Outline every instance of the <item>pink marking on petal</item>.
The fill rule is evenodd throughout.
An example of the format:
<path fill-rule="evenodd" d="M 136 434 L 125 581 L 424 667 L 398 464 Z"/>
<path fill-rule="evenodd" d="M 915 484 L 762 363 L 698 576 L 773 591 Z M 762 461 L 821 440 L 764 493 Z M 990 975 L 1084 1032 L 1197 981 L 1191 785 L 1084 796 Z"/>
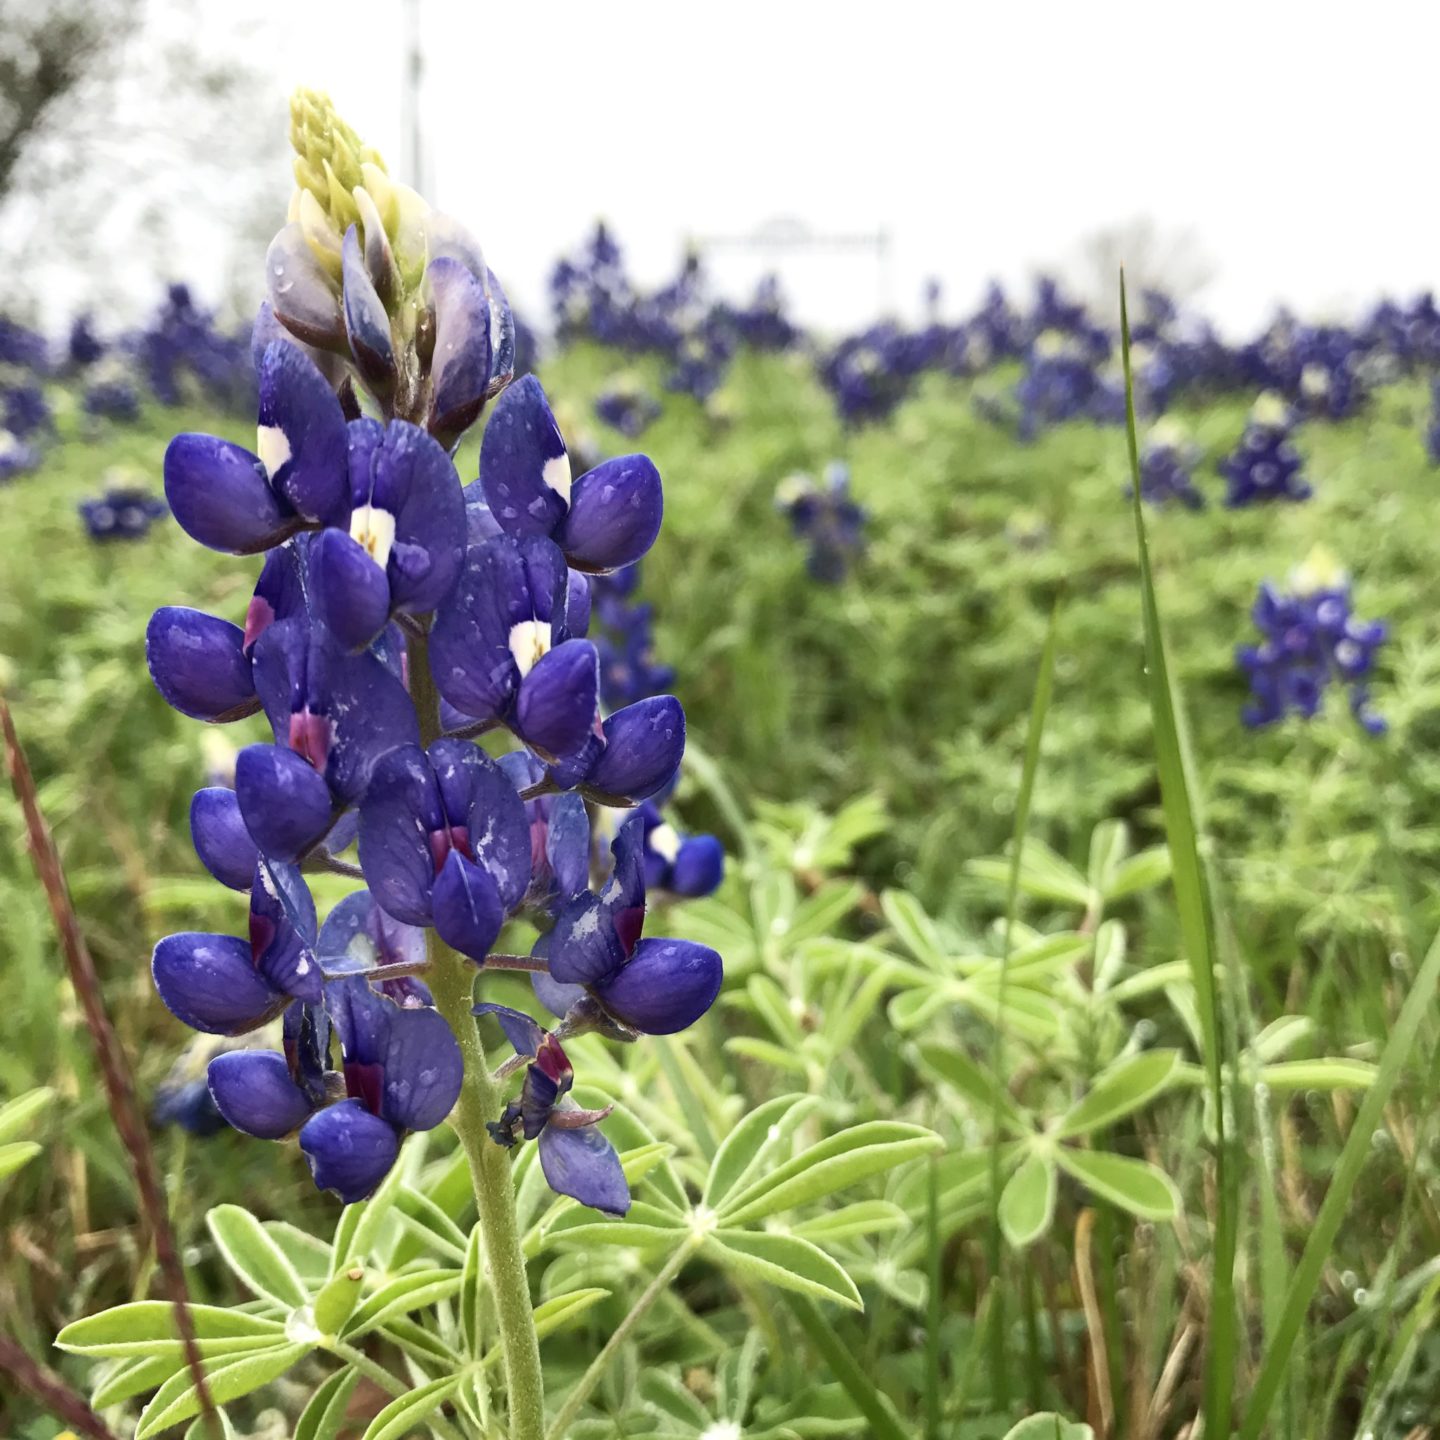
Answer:
<path fill-rule="evenodd" d="M 252 955 L 252 963 L 258 966 L 261 957 L 273 942 L 277 931 L 276 923 L 267 915 L 252 911 L 249 918 L 249 930 Z"/>
<path fill-rule="evenodd" d="M 383 1067 L 378 1064 L 362 1064 L 346 1061 L 343 1066 L 347 1096 L 359 1099 L 372 1114 L 380 1116 L 384 1079 Z"/>
<path fill-rule="evenodd" d="M 542 1074 L 559 1084 L 573 1073 L 571 1064 L 560 1043 L 553 1034 L 547 1033 L 536 1053 L 535 1064 Z"/>
<path fill-rule="evenodd" d="M 312 714 L 307 707 L 291 714 L 289 728 L 289 744 L 291 749 L 302 756 L 318 771 L 324 770 L 333 738 L 333 724 L 327 716 Z"/>
<path fill-rule="evenodd" d="M 242 648 L 247 655 L 259 637 L 275 620 L 275 612 L 268 600 L 256 594 L 251 600 L 247 609 L 243 633 Z"/>
<path fill-rule="evenodd" d="M 614 918 L 615 933 L 627 958 L 632 954 L 642 935 L 645 913 L 644 905 L 618 911 Z"/>

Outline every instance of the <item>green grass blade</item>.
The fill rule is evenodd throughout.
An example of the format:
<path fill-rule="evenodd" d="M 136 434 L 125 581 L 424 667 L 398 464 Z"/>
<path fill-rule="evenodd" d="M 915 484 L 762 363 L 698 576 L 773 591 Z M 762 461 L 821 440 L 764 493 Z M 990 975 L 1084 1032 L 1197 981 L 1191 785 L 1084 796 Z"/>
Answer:
<path fill-rule="evenodd" d="M 938 1162 L 933 1158 L 927 1162 L 927 1266 L 928 1286 L 925 1346 L 925 1408 L 927 1440 L 940 1440 L 942 1414 L 940 1336 L 942 1309 L 940 1292 L 942 1247 L 939 1222 Z"/>
<path fill-rule="evenodd" d="M 1288 1361 L 1361 1170 L 1372 1149 L 1372 1138 L 1381 1121 L 1383 1110 L 1405 1065 L 1440 982 L 1440 940 L 1437 936 L 1403 1005 L 1382 1056 L 1376 1076 L 1359 1109 L 1291 1283 L 1279 1322 L 1264 1354 L 1241 1430 L 1241 1440 L 1259 1440 L 1286 1371 Z"/>
<path fill-rule="evenodd" d="M 1238 1338 L 1234 1288 L 1234 1266 L 1238 1232 L 1238 1179 L 1229 1151 L 1219 1020 L 1216 929 L 1207 875 L 1200 855 L 1192 779 L 1170 675 L 1148 547 L 1142 498 L 1126 293 L 1122 271 L 1120 288 L 1122 357 L 1126 398 L 1126 425 L 1144 621 L 1146 669 L 1166 832 L 1172 863 L 1172 879 L 1183 939 L 1191 968 L 1205 1052 L 1203 1059 L 1218 1132 L 1216 1167 L 1217 1211 L 1213 1251 L 1212 1308 L 1205 1386 L 1205 1433 L 1219 1437 L 1230 1433 Z"/>
<path fill-rule="evenodd" d="M 1051 701 L 1061 602 L 1057 597 L 1053 608 L 1041 657 L 1028 724 L 1020 785 L 1017 797 L 1007 888 L 1004 935 L 997 995 L 997 1013 L 1003 1018 L 1022 859 L 1046 718 Z M 1003 1127 L 998 1098 L 991 1117 L 990 1183 L 991 1205 L 988 1258 L 992 1278 L 1000 1277 L 1004 1251 L 999 1209 L 1004 1177 L 1001 1160 Z M 992 1380 L 997 1407 L 1003 1410 L 1009 1405 L 1008 1352 L 1003 1290 L 997 1285 L 994 1291 L 995 1313 L 990 1331 Z M 995 1025 L 991 1070 L 998 1086 L 1004 1084 L 1004 1028 L 1002 1020 Z"/>
<path fill-rule="evenodd" d="M 876 1388 L 819 1308 L 805 1296 L 786 1292 L 783 1297 L 814 1349 L 827 1364 L 835 1378 L 844 1388 L 869 1423 L 869 1434 L 877 1440 L 911 1440 L 888 1399 Z"/>

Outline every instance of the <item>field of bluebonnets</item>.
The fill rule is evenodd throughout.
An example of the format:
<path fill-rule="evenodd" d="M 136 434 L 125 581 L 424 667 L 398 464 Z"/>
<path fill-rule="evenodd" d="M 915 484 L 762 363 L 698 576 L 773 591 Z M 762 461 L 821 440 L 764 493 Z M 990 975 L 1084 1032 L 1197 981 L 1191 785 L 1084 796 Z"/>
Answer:
<path fill-rule="evenodd" d="M 462 226 L 425 208 L 314 98 L 296 102 L 297 202 L 266 263 L 271 298 L 251 336 L 175 283 L 143 330 L 115 335 L 81 316 L 61 338 L 0 321 L 0 681 L 100 984 L 79 983 L 36 870 L 34 810 L 0 806 L 0 1324 L 5 1436 L 601 1437 L 1427 1437 L 1440 1413 L 1435 862 L 1440 851 L 1440 621 L 1434 598 L 1440 314 L 1430 297 L 1382 301 L 1352 325 L 1282 317 L 1239 345 L 1155 292 L 1128 297 L 1140 504 L 1132 493 L 1119 305 L 1091 315 L 1049 280 L 957 316 L 933 293 L 927 321 L 834 338 L 798 330 L 771 284 L 747 302 L 714 294 L 695 260 L 655 292 L 630 281 L 618 237 L 599 227 L 554 268 L 551 315 L 516 318 Z M 99 998 L 132 1069 L 164 1201 L 147 1208 L 92 1031 Z M 472 1032 L 469 989 L 477 997 L 505 1008 Z"/>

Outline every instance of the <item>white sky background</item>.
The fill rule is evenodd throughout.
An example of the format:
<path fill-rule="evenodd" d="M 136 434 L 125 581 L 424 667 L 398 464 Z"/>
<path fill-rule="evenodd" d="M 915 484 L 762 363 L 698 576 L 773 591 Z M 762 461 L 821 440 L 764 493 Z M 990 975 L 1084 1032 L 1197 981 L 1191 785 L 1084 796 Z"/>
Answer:
<path fill-rule="evenodd" d="M 1165 235 L 1188 234 L 1214 274 L 1196 303 L 1230 332 L 1256 328 L 1282 300 L 1309 317 L 1343 315 L 1384 291 L 1406 294 L 1440 283 L 1435 169 L 1435 69 L 1440 9 L 1429 0 L 1346 3 L 949 3 L 891 0 L 884 4 L 548 0 L 548 4 L 419 0 L 425 64 L 421 108 L 429 198 L 470 225 L 522 312 L 548 320 L 544 284 L 551 263 L 606 216 L 638 277 L 649 284 L 672 274 L 686 236 L 746 233 L 783 216 L 825 232 L 890 232 L 893 253 L 888 278 L 867 258 L 714 259 L 722 290 L 742 294 L 765 268 L 778 268 L 800 318 L 834 331 L 876 317 L 885 301 L 914 315 L 925 277 L 941 278 L 950 314 L 971 306 L 992 274 L 1013 283 L 1074 256 L 1087 235 L 1145 216 Z M 403 0 L 294 0 L 276 19 L 275 81 L 323 88 L 402 179 Z M 209 10 L 220 42 L 231 6 Z"/>

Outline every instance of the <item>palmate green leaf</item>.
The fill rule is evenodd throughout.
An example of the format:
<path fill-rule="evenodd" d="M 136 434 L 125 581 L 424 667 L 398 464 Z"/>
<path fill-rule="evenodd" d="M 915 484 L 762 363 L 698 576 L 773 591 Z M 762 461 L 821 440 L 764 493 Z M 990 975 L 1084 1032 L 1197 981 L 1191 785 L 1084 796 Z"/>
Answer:
<path fill-rule="evenodd" d="M 937 979 L 929 989 L 909 989 L 894 997 L 887 1008 L 888 1017 L 895 1028 L 907 1032 L 921 1027 L 938 1013 L 953 1007 L 969 1010 L 993 1026 L 1003 1024 L 1004 1029 L 1033 1043 L 1040 1044 L 1052 1039 L 1059 1029 L 1055 1003 L 1051 997 L 1019 985 L 1006 984 L 1003 1012 L 998 996 L 999 968 L 997 964 L 983 983 L 966 980 Z"/>
<path fill-rule="evenodd" d="M 1156 1221 L 1173 1221 L 1180 1213 L 1180 1197 L 1172 1180 L 1161 1170 L 1147 1162 L 1102 1151 L 1087 1151 L 1060 1146 L 1056 1152 L 1059 1163 L 1067 1172 L 1101 1198 L 1141 1218 Z"/>
<path fill-rule="evenodd" d="M 331 1275 L 332 1248 L 330 1244 L 286 1221 L 268 1220 L 262 1222 L 265 1232 L 275 1243 L 289 1261 L 308 1291 L 321 1285 Z"/>
<path fill-rule="evenodd" d="M 349 1401 L 361 1377 L 359 1371 L 348 1367 L 333 1373 L 317 1388 L 298 1419 L 292 1440 L 335 1440 L 345 1423 Z"/>
<path fill-rule="evenodd" d="M 753 1221 L 829 1195 L 896 1166 L 943 1149 L 940 1137 L 922 1127 L 895 1121 L 868 1121 L 819 1141 L 763 1177 L 731 1194 L 716 1209 L 724 1223 L 731 1226 Z"/>
<path fill-rule="evenodd" d="M 1117 1003 L 1123 1003 L 1151 995 L 1161 990 L 1172 990 L 1178 994 L 1183 990 L 1189 994 L 1190 968 L 1186 961 L 1173 961 L 1151 966 L 1112 985 L 1109 991 L 1110 998 Z"/>
<path fill-rule="evenodd" d="M 219 1428 L 212 1426 L 210 1417 L 202 1415 L 193 1420 L 185 1432 L 184 1440 L 237 1440 L 237 1432 L 224 1409 L 218 1409 L 213 1412 Z"/>
<path fill-rule="evenodd" d="M 864 1308 L 859 1293 L 846 1271 L 820 1248 L 809 1241 L 793 1235 L 722 1228 L 709 1234 L 703 1243 L 702 1252 L 721 1265 L 747 1278 L 752 1278 L 815 1298 L 827 1299 L 858 1309 Z"/>
<path fill-rule="evenodd" d="M 565 1210 L 545 1232 L 544 1242 L 547 1247 L 555 1246 L 567 1249 L 597 1245 L 624 1245 L 643 1251 L 672 1248 L 686 1231 L 684 1220 L 660 1208 L 634 1200 L 624 1219 L 603 1218 L 595 1211 L 577 1205 Z"/>
<path fill-rule="evenodd" d="M 679 1377 L 665 1371 L 649 1370 L 640 1376 L 637 1388 L 640 1398 L 648 1409 L 679 1423 L 680 1429 L 668 1430 L 672 1434 L 689 1436 L 702 1434 L 713 1424 L 711 1415 Z"/>
<path fill-rule="evenodd" d="M 798 1046 L 803 1038 L 797 1017 L 791 1008 L 787 997 L 777 982 L 768 973 L 751 976 L 746 986 L 745 995 L 757 1015 L 770 1030 L 772 1038 L 786 1046 Z"/>
<path fill-rule="evenodd" d="M 64 1327 L 54 1341 L 58 1348 L 74 1353 L 95 1356 L 183 1356 L 184 1350 L 173 1305 L 167 1301 L 140 1301 L 122 1305 L 76 1321 Z M 209 1346 L 264 1348 L 276 1344 L 285 1338 L 280 1321 L 220 1307 L 192 1304 L 187 1308 L 203 1355 Z"/>
<path fill-rule="evenodd" d="M 723 1047 L 726 1052 L 759 1062 L 775 1068 L 804 1076 L 807 1072 L 807 1064 L 801 1055 L 778 1044 L 747 1036 L 737 1036 L 726 1040 Z"/>
<path fill-rule="evenodd" d="M 38 1087 L 16 1096 L 0 1107 L 0 1150 L 9 1143 L 26 1135 L 55 1098 L 56 1091 L 48 1087 Z"/>
<path fill-rule="evenodd" d="M 797 907 L 785 935 L 786 945 L 793 947 L 813 939 L 829 935 L 859 904 L 866 892 L 864 886 L 855 880 L 847 883 L 827 883 L 802 900 Z M 686 916 L 686 934 L 690 934 L 689 911 L 687 907 Z"/>
<path fill-rule="evenodd" d="M 1096 896 L 1083 875 L 1043 841 L 1033 836 L 1026 838 L 1022 847 L 1018 882 L 1021 890 L 1035 898 L 1084 910 L 1091 908 Z M 1010 860 L 997 858 L 967 862 L 966 869 L 972 874 L 1008 886 L 1010 871 Z"/>
<path fill-rule="evenodd" d="M 738 1185 L 743 1183 L 773 1156 L 804 1120 L 814 1113 L 821 1103 L 820 1097 L 798 1094 L 789 1094 L 772 1098 L 749 1112 L 721 1143 L 712 1162 L 702 1194 L 702 1203 L 714 1209 Z"/>
<path fill-rule="evenodd" d="M 830 1323 L 828 1317 L 806 1297 L 792 1294 L 786 1296 L 786 1302 L 812 1346 L 864 1416 L 867 1440 L 913 1440 L 913 1431 L 901 1423 L 889 1398 L 879 1390 Z M 857 1427 L 847 1423 L 844 1433 L 853 1433 Z M 795 1434 L 811 1433 L 797 1428 Z"/>
<path fill-rule="evenodd" d="M 467 1243 L 463 1265 L 460 1304 L 462 1335 L 466 1351 L 474 1359 L 480 1358 L 483 1348 L 482 1299 L 485 1287 L 483 1236 L 481 1227 L 477 1222 L 472 1229 Z"/>
<path fill-rule="evenodd" d="M 1303 1016 L 1289 1015 L 1279 1017 L 1261 1029 L 1249 1046 L 1250 1053 L 1263 1063 L 1278 1061 L 1299 1042 L 1314 1033 L 1315 1027 L 1313 1020 Z"/>
<path fill-rule="evenodd" d="M 1171 859 L 1168 847 L 1161 845 L 1144 850 L 1130 857 L 1117 866 L 1109 883 L 1104 889 L 1106 900 L 1118 900 L 1162 884 L 1171 874 Z"/>
<path fill-rule="evenodd" d="M 311 1349 L 308 1345 L 287 1343 L 282 1345 L 205 1365 L 205 1378 L 212 1402 L 218 1407 L 241 1397 L 275 1380 Z M 145 1440 L 197 1415 L 202 1407 L 191 1373 L 186 1368 L 164 1383 L 142 1413 L 134 1440 Z"/>
<path fill-rule="evenodd" d="M 354 1311 L 341 1333 L 343 1340 L 352 1341 L 395 1318 L 438 1303 L 451 1297 L 461 1289 L 462 1271 L 454 1268 L 434 1268 L 397 1277 L 381 1287 Z"/>
<path fill-rule="evenodd" d="M 1087 880 L 1092 891 L 1102 895 L 1106 894 L 1129 850 L 1129 830 L 1123 821 L 1108 819 L 1099 822 L 1092 831 L 1088 859 Z"/>
<path fill-rule="evenodd" d="M 1004 1124 L 1016 1134 L 1026 1134 L 1034 1129 L 1033 1118 L 1017 1104 L 1006 1087 L 998 1083 L 991 1074 L 961 1049 L 958 1044 L 927 1043 L 919 1046 L 919 1055 L 928 1069 L 974 1103 L 979 1114 L 986 1116 L 996 1114 Z"/>
<path fill-rule="evenodd" d="M 547 1299 L 534 1309 L 534 1321 L 538 1339 L 543 1339 L 575 1322 L 594 1305 L 609 1297 L 612 1292 L 608 1289 L 599 1287 L 587 1287 Z"/>
<path fill-rule="evenodd" d="M 999 1223 L 1007 1241 L 1014 1249 L 1023 1249 L 1046 1232 L 1052 1222 L 1056 1198 L 1057 1180 L 1054 1162 L 1047 1154 L 1030 1153 L 1004 1186 L 999 1203 Z"/>
<path fill-rule="evenodd" d="M 374 1260 L 382 1229 L 389 1217 L 400 1190 L 404 1188 L 404 1165 L 396 1163 L 377 1191 L 368 1200 L 344 1207 L 333 1245 L 332 1267 L 337 1268 L 349 1262 L 365 1264 Z"/>
<path fill-rule="evenodd" d="M 818 1243 L 850 1239 L 904 1228 L 910 1224 L 909 1218 L 899 1205 L 884 1200 L 868 1200 L 854 1203 L 793 1224 L 789 1232 Z"/>
<path fill-rule="evenodd" d="M 1062 1118 L 1058 1131 L 1059 1138 L 1073 1138 L 1106 1126 L 1141 1108 L 1171 1085 L 1182 1057 L 1177 1050 L 1156 1050 L 1143 1052 L 1118 1062 L 1098 1076 L 1088 1093 Z"/>
<path fill-rule="evenodd" d="M 1094 1440 L 1094 1430 L 1087 1424 L 1069 1421 L 1052 1411 L 1029 1416 L 1019 1422 L 1006 1433 L 1002 1440 Z"/>
<path fill-rule="evenodd" d="M 42 1147 L 39 1143 L 17 1141 L 0 1145 L 0 1181 L 17 1171 L 41 1153 Z"/>
<path fill-rule="evenodd" d="M 305 1287 L 293 1265 L 256 1217 L 239 1205 L 225 1204 L 212 1208 L 207 1215 L 207 1225 L 220 1253 L 235 1274 L 255 1293 L 270 1299 L 287 1311 L 305 1304 L 308 1298 Z"/>
<path fill-rule="evenodd" d="M 946 948 L 935 924 L 916 898 L 907 892 L 891 889 L 883 892 L 879 900 L 885 918 L 906 950 L 923 965 L 940 973 L 947 973 Z"/>
<path fill-rule="evenodd" d="M 1284 1061 L 1261 1066 L 1256 1077 L 1273 1091 L 1364 1089 L 1373 1084 L 1379 1072 L 1376 1064 L 1340 1057 Z"/>
<path fill-rule="evenodd" d="M 461 1383 L 461 1375 L 449 1375 L 429 1382 L 391 1401 L 374 1418 L 364 1432 L 363 1440 L 401 1440 L 413 1434 L 417 1427 L 455 1394 Z"/>
<path fill-rule="evenodd" d="M 91 1397 L 92 1408 L 100 1411 L 156 1388 L 185 1365 L 184 1355 L 180 1353 L 173 1355 L 145 1355 L 116 1360 L 101 1371 Z"/>
<path fill-rule="evenodd" d="M 464 1262 L 467 1241 L 465 1234 L 450 1216 L 427 1195 L 406 1185 L 397 1190 L 394 1201 L 394 1212 L 417 1240 L 429 1248 L 432 1255 L 459 1263 Z M 412 1255 L 402 1253 L 402 1247 L 396 1251 L 392 1264 L 397 1264 Z"/>

